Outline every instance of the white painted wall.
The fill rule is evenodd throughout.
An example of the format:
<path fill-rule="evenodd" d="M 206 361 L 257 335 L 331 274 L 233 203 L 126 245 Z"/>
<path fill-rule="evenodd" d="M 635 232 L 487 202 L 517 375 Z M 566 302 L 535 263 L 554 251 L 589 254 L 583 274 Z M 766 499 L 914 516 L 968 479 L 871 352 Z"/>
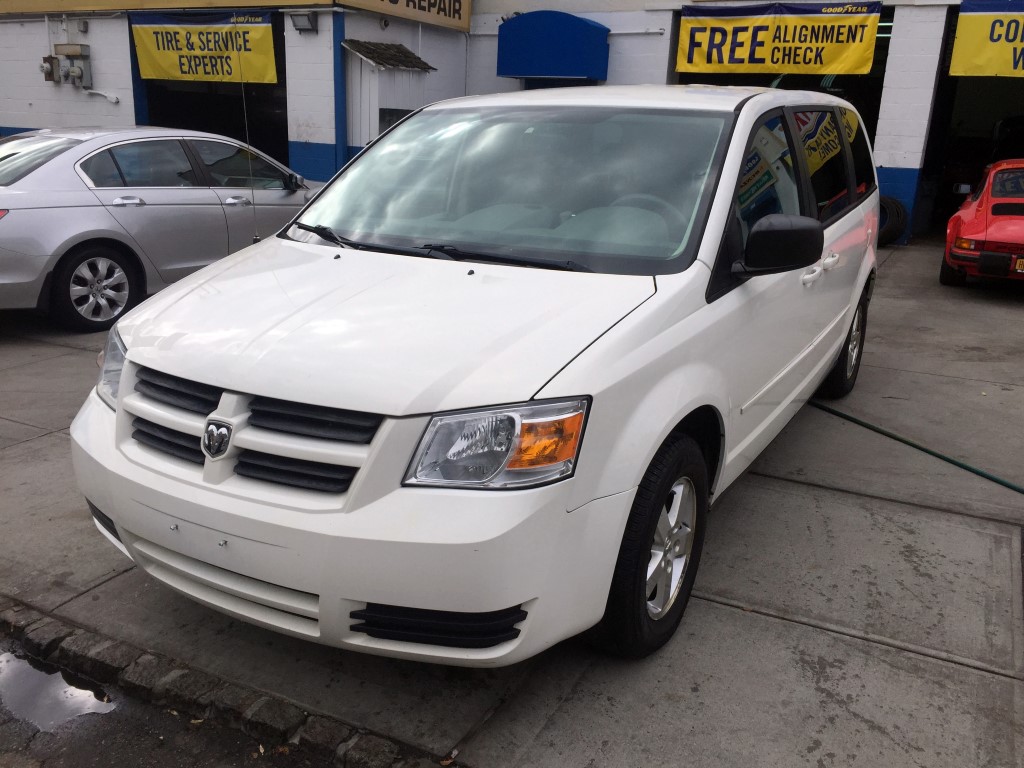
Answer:
<path fill-rule="evenodd" d="M 876 165 L 884 167 L 919 169 L 922 165 L 933 105 L 934 91 L 939 69 L 947 6 L 897 6 L 884 79 L 879 118 L 874 146 Z"/>
<path fill-rule="evenodd" d="M 395 70 L 378 70 L 351 52 L 346 52 L 346 78 L 349 143 L 361 147 L 378 135 L 378 108 L 414 109 L 436 101 L 466 95 L 466 35 L 459 32 L 361 11 L 346 11 L 345 39 L 373 42 L 402 44 L 437 70 L 432 72 L 422 72 Z"/>
<path fill-rule="evenodd" d="M 334 75 L 333 26 L 334 16 L 333 12 L 319 12 L 318 17 L 318 31 L 301 33 L 295 30 L 287 17 L 284 22 L 288 116 L 288 141 L 335 144 Z"/>
<path fill-rule="evenodd" d="M 22 128 L 93 126 L 115 127 L 135 124 L 131 76 L 129 27 L 126 14 L 117 14 L 110 18 L 89 17 L 87 33 L 78 32 L 75 18 L 53 17 L 16 21 L 0 20 L 0 126 Z M 52 55 L 54 43 L 69 43 L 89 44 L 94 89 L 117 98 L 119 103 L 113 104 L 101 95 L 89 94 L 67 82 L 57 85 L 45 81 L 39 67 L 43 56 Z"/>

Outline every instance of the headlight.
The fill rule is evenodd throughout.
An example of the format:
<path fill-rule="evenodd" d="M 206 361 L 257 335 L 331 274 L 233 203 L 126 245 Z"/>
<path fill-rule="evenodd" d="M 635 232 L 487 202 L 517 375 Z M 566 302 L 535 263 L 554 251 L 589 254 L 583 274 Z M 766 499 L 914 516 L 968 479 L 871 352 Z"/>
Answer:
<path fill-rule="evenodd" d="M 571 400 L 525 404 L 482 410 L 441 415 L 433 417 L 419 445 L 405 480 L 406 485 L 428 485 L 469 488 L 519 488 L 543 484 L 570 476 L 574 470 L 581 442 L 589 400 L 584 397 Z"/>
<path fill-rule="evenodd" d="M 125 360 L 126 349 L 115 327 L 109 333 L 105 348 L 97 360 L 100 371 L 96 386 L 97 394 L 107 405 L 116 410 L 120 379 Z"/>

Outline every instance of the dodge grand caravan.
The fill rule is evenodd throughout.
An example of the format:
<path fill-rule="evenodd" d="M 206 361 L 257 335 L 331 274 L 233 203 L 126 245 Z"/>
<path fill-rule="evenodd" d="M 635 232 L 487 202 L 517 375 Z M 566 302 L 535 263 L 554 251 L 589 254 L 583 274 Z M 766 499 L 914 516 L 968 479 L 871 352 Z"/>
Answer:
<path fill-rule="evenodd" d="M 177 283 L 126 315 L 111 331 L 97 384 L 72 425 L 74 469 L 99 531 L 149 575 L 203 604 L 265 627 L 339 648 L 475 667 L 513 664 L 583 630 L 610 651 L 637 658 L 660 648 L 679 625 L 698 569 L 709 505 L 734 481 L 811 395 L 842 396 L 858 378 L 874 269 L 879 196 L 864 125 L 851 105 L 825 94 L 751 89 L 652 86 L 560 89 L 458 99 L 424 108 L 390 130 L 358 156 L 278 234 Z"/>

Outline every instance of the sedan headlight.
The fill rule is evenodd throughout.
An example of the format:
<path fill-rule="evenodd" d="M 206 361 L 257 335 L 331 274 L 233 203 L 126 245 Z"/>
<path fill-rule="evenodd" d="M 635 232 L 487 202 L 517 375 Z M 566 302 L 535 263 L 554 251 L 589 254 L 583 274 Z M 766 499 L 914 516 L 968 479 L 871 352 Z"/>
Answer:
<path fill-rule="evenodd" d="M 97 360 L 100 371 L 96 386 L 97 394 L 109 407 L 116 410 L 120 379 L 125 360 L 126 349 L 115 327 L 109 333 L 105 348 Z"/>
<path fill-rule="evenodd" d="M 544 484 L 570 476 L 573 472 L 579 452 L 589 401 L 586 397 L 568 400 L 532 403 L 434 416 L 421 440 L 405 480 L 405 485 L 425 485 L 470 488 L 520 488 Z"/>

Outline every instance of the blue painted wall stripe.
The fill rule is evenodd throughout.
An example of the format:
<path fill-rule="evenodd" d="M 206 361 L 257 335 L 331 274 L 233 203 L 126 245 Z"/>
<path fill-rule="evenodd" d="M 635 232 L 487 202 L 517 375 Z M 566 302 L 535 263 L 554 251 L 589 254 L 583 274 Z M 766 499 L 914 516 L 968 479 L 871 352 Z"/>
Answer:
<path fill-rule="evenodd" d="M 303 142 L 289 141 L 288 145 L 289 155 L 289 167 L 309 180 L 326 181 L 332 177 L 335 171 L 335 149 L 334 145 L 327 143 Z"/>
<path fill-rule="evenodd" d="M 902 203 L 907 212 L 906 225 L 903 233 L 897 241 L 902 244 L 907 243 L 912 233 L 913 213 L 919 190 L 920 174 L 920 169 L 914 168 L 881 167 L 877 168 L 880 194 L 897 199 Z"/>
<path fill-rule="evenodd" d="M 147 88 L 141 77 L 130 23 L 128 33 L 129 37 L 128 46 L 130 53 L 130 61 L 134 107 L 135 121 L 136 125 L 149 125 L 148 99 Z"/>

